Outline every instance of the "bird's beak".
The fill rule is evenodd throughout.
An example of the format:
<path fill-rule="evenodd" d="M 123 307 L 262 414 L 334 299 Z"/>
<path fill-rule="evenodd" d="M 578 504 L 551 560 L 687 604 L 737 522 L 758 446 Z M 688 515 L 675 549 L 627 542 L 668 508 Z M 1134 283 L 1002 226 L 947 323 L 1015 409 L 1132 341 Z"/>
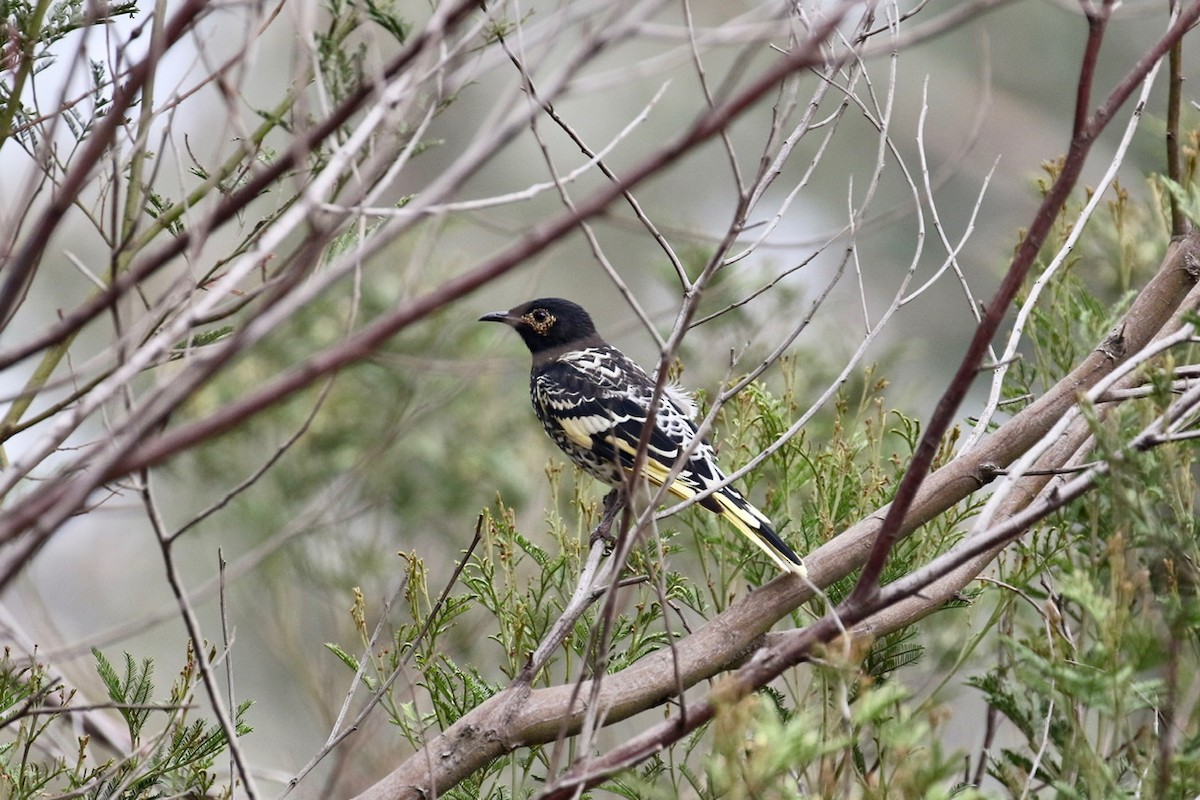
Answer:
<path fill-rule="evenodd" d="M 508 311 L 489 312 L 480 317 L 478 321 L 495 322 L 503 323 L 514 327 L 521 319 L 517 317 L 513 317 Z"/>

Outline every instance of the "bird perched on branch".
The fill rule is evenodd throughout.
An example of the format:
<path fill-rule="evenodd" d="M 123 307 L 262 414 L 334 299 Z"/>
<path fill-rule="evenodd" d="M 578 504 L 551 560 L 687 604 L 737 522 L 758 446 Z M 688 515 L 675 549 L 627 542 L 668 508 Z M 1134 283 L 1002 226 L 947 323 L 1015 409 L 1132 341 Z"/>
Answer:
<path fill-rule="evenodd" d="M 652 414 L 650 407 L 656 384 L 635 362 L 600 338 L 588 313 L 578 304 L 559 298 L 540 298 L 506 311 L 485 314 L 479 320 L 507 324 L 518 332 L 532 353 L 531 396 L 534 411 L 549 435 L 574 463 L 607 485 L 620 487 L 631 468 L 649 418 L 651 426 L 643 475 L 656 485 L 663 486 L 685 452 L 683 467 L 667 487 L 670 493 L 685 501 L 713 487 L 721 486 L 697 501 L 703 507 L 724 517 L 786 571 L 806 575 L 801 558 L 777 535 L 769 519 L 727 483 L 708 441 L 695 442 L 699 433 L 693 421 L 695 406 L 685 393 L 669 388 L 663 392 Z"/>

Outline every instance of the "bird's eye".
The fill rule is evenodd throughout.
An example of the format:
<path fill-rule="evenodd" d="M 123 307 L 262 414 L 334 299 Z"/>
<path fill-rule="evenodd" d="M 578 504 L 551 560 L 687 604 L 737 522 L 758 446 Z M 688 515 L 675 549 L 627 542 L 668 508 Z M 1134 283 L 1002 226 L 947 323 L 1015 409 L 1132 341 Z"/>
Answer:
<path fill-rule="evenodd" d="M 543 308 L 536 308 L 525 314 L 523 318 L 532 330 L 539 334 L 544 335 L 549 331 L 554 324 L 556 320 L 555 316 L 547 310 Z"/>

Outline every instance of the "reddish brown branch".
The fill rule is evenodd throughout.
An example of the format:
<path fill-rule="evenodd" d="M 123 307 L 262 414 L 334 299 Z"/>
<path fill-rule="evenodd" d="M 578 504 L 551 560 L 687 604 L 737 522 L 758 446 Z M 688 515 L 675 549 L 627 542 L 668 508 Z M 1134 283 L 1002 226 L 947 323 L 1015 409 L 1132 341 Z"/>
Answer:
<path fill-rule="evenodd" d="M 1088 123 L 1091 105 L 1092 89 L 1101 48 L 1113 0 L 1105 0 L 1103 11 L 1088 7 L 1084 7 L 1088 28 L 1088 34 L 1081 63 L 1081 69 L 1076 91 L 1075 110 L 1072 132 L 1072 142 L 1087 139 Z"/>
<path fill-rule="evenodd" d="M 1182 104 L 1182 86 L 1183 82 L 1182 65 L 1183 40 L 1182 36 L 1170 49 L 1165 140 L 1167 177 L 1178 184 L 1182 177 L 1182 158 L 1180 146 L 1180 119 Z M 1176 236 L 1182 236 L 1187 229 L 1188 221 L 1175 194 L 1171 192 L 1170 199 L 1172 234 Z M 1171 3 L 1172 10 L 1176 7 L 1176 2 Z"/>

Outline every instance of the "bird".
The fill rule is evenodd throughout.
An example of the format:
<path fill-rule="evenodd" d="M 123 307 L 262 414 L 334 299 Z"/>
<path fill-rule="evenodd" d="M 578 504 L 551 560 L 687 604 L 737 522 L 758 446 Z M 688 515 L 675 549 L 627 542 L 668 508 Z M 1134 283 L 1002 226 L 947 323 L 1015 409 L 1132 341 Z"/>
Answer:
<path fill-rule="evenodd" d="M 646 425 L 651 425 L 644 469 L 645 478 L 657 486 L 664 486 L 681 455 L 691 449 L 679 473 L 666 488 L 673 495 L 685 501 L 716 485 L 721 487 L 697 501 L 700 506 L 723 517 L 766 554 L 784 571 L 806 577 L 804 562 L 776 532 L 770 520 L 727 482 L 709 442 L 698 439 L 694 403 L 688 394 L 674 385 L 666 385 L 652 414 L 650 407 L 657 383 L 639 365 L 600 336 L 589 314 L 579 305 L 563 298 L 549 297 L 528 301 L 511 309 L 484 314 L 478 321 L 503 323 L 515 329 L 532 355 L 530 391 L 533 408 L 548 435 L 573 463 L 606 485 L 622 488 L 631 469 Z"/>

